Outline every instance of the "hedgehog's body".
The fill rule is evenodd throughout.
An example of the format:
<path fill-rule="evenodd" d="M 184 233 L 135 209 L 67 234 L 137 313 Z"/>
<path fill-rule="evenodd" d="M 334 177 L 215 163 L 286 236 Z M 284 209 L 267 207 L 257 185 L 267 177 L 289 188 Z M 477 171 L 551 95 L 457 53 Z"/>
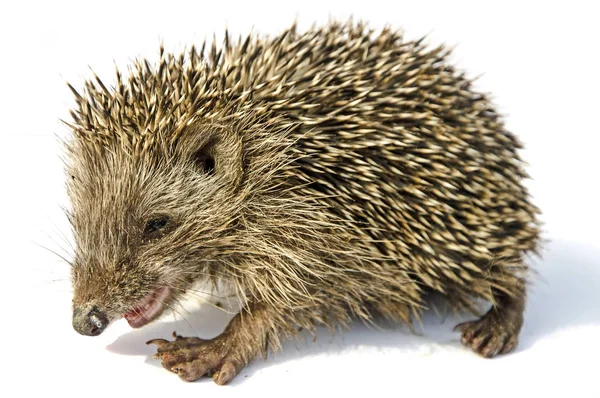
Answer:
<path fill-rule="evenodd" d="M 322 323 L 333 325 L 357 316 L 370 321 L 375 314 L 409 322 L 419 311 L 428 290 L 443 294 L 454 306 L 472 308 L 477 297 L 494 301 L 496 308 L 478 322 L 463 325 L 463 341 L 488 357 L 515 346 L 523 309 L 525 274 L 524 254 L 537 250 L 537 213 L 520 181 L 526 176 L 516 152 L 520 144 L 506 131 L 485 96 L 473 92 L 468 81 L 446 63 L 444 49 L 427 50 L 418 42 L 404 42 L 397 33 L 386 30 L 375 37 L 360 25 L 333 25 L 299 34 L 292 29 L 274 39 L 251 39 L 213 51 L 207 59 L 193 49 L 187 58 L 163 55 L 157 70 L 142 62 L 128 82 L 110 90 L 99 83 L 90 83 L 73 116 L 76 138 L 71 144 L 70 189 L 78 251 L 73 272 L 76 329 L 85 334 L 95 334 L 123 312 L 133 326 L 141 326 L 159 314 L 163 300 L 166 306 L 199 278 L 224 279 L 233 285 L 246 306 L 222 335 L 214 340 L 180 339 L 173 343 L 157 340 L 164 364 L 190 381 L 211 370 L 221 371 L 215 380 L 225 383 L 268 344 L 277 344 L 281 335 Z"/>

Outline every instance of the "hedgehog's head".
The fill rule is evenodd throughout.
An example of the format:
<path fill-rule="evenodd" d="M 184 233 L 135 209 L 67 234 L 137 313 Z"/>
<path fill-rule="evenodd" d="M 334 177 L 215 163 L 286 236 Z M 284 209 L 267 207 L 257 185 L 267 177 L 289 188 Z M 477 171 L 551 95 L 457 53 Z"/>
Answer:
<path fill-rule="evenodd" d="M 98 135 L 78 133 L 68 145 L 68 191 L 72 206 L 69 216 L 74 231 L 76 251 L 72 269 L 73 297 L 73 326 L 82 335 L 97 335 L 101 333 L 111 321 L 124 316 L 132 327 L 140 327 L 156 319 L 196 282 L 199 275 L 219 276 L 219 258 L 235 252 L 239 218 L 247 195 L 243 187 L 244 173 L 244 145 L 236 128 L 207 124 L 188 127 L 174 141 L 156 133 L 152 140 L 141 135 L 126 142 L 124 136 L 102 137 Z"/>

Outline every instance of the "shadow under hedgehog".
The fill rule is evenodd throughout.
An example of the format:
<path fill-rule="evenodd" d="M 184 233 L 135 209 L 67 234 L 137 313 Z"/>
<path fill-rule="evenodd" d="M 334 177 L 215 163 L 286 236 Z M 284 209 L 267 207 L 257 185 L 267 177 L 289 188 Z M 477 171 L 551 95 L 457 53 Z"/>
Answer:
<path fill-rule="evenodd" d="M 71 87 L 77 100 L 69 125 L 74 135 L 66 142 L 68 191 L 72 206 L 68 216 L 74 231 L 76 250 L 72 268 L 74 329 L 85 335 L 100 335 L 110 322 L 124 316 L 132 327 L 141 327 L 158 318 L 199 281 L 230 286 L 243 305 L 221 335 L 209 340 L 175 335 L 174 341 L 154 339 L 162 365 L 189 382 L 210 374 L 219 385 L 229 383 L 251 360 L 281 346 L 280 340 L 320 325 L 335 328 L 357 318 L 371 323 L 378 316 L 410 325 L 426 305 L 425 296 L 432 292 L 442 294 L 455 310 L 477 310 L 476 300 L 489 300 L 493 307 L 478 320 L 458 325 L 464 343 L 486 358 L 514 350 L 522 324 L 528 271 L 524 257 L 539 250 L 539 214 L 522 182 L 527 176 L 519 156 L 520 142 L 505 127 L 486 96 L 473 90 L 471 81 L 449 64 L 445 47 L 427 48 L 422 41 L 408 41 L 389 27 L 376 32 L 359 22 L 333 22 L 298 33 L 295 26 L 274 37 L 249 36 L 234 43 L 226 34 L 223 45 L 190 50 L 180 55 L 161 52 L 158 66 L 141 59 L 126 79 L 118 70 L 115 85 L 107 88 L 97 77 L 85 83 L 82 93 Z"/>

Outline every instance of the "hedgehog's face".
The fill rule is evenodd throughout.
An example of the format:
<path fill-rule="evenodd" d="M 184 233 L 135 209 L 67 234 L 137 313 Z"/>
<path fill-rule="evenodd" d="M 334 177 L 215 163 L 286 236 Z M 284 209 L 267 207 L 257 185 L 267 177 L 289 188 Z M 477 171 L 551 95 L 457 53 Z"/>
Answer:
<path fill-rule="evenodd" d="M 99 335 L 112 320 L 125 317 L 132 327 L 141 327 L 159 317 L 163 311 L 170 308 L 201 275 L 209 275 L 216 272 L 212 266 L 218 253 L 232 243 L 231 232 L 235 223 L 235 214 L 240 207 L 235 192 L 241 178 L 241 164 L 237 164 L 236 159 L 241 159 L 241 144 L 234 140 L 208 140 L 204 136 L 201 140 L 185 143 L 184 150 L 160 147 L 139 156 L 118 149 L 92 152 L 87 144 L 74 142 L 70 148 L 72 164 L 69 170 L 69 194 L 72 204 L 71 218 L 76 244 L 76 253 L 72 267 L 73 299 L 73 326 L 80 333 L 86 335 Z M 219 145 L 227 145 L 229 151 L 221 150 Z"/>

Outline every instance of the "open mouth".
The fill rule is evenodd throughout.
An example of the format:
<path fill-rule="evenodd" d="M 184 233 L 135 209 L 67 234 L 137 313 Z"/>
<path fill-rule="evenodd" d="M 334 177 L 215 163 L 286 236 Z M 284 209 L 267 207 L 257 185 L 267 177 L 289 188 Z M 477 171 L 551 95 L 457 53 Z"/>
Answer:
<path fill-rule="evenodd" d="M 136 304 L 132 310 L 124 314 L 124 317 L 132 328 L 139 328 L 149 323 L 159 314 L 160 314 L 165 300 L 170 296 L 171 289 L 167 287 L 161 287 L 146 296 Z"/>

